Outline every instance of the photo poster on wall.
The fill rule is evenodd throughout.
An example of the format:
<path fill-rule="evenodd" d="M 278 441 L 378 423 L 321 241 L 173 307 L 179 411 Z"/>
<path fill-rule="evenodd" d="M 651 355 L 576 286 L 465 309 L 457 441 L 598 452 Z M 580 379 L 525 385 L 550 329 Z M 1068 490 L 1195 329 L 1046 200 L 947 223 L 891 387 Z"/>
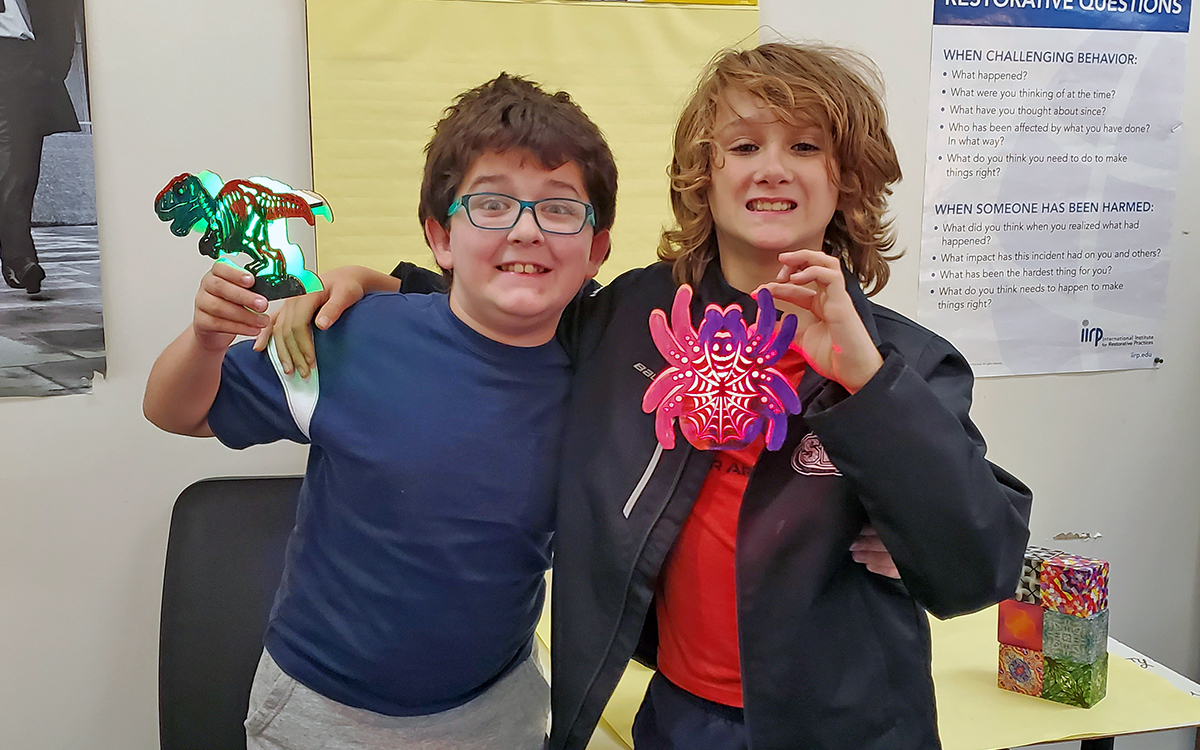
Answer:
<path fill-rule="evenodd" d="M 603 131 L 614 152 L 619 172 L 618 200 L 611 255 L 597 277 L 604 283 L 628 268 L 652 264 L 662 227 L 670 222 L 666 169 L 671 158 L 674 124 L 704 65 L 723 47 L 757 44 L 758 13 L 754 6 L 695 6 L 637 3 L 519 3 L 460 0 L 311 0 L 307 3 L 314 188 L 330 202 L 338 221 L 317 228 L 318 272 L 352 263 L 389 271 L 401 260 L 435 267 L 416 215 L 425 147 L 435 123 L 456 95 L 506 72 L 526 76 L 551 91 L 566 90 Z"/>
<path fill-rule="evenodd" d="M 918 320 L 956 343 L 979 376 L 1152 368 L 1162 363 L 1162 329 L 1182 124 L 1181 117 L 1190 0 L 987 0 L 971 3 L 937 0 L 934 8 Z"/>
<path fill-rule="evenodd" d="M 0 5 L 0 164 L 0 258 L 4 283 L 0 283 L 0 398 L 90 393 L 94 373 L 106 372 L 88 81 L 86 70 L 84 19 L 80 0 L 8 0 Z"/>

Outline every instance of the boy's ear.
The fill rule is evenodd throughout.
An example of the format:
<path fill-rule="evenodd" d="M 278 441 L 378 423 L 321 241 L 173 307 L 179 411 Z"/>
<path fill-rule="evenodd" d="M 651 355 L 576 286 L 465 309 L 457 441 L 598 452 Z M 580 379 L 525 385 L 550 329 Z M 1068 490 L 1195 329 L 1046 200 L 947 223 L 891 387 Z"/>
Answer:
<path fill-rule="evenodd" d="M 448 230 L 430 216 L 424 223 L 424 230 L 427 243 L 431 249 L 439 267 L 448 270 L 453 269 L 453 259 L 450 247 L 450 239 Z"/>
<path fill-rule="evenodd" d="M 607 258 L 611 249 L 610 230 L 605 229 L 594 233 L 591 243 L 588 266 L 588 279 L 593 278 L 598 272 L 601 265 Z"/>

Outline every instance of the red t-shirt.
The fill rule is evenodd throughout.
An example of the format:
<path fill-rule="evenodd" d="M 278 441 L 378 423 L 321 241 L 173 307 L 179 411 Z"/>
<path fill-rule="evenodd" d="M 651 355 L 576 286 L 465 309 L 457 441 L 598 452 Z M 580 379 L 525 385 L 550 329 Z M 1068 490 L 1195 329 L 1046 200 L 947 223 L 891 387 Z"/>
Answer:
<path fill-rule="evenodd" d="M 736 609 L 735 559 L 737 523 L 742 498 L 752 470 L 766 441 L 762 435 L 744 449 L 718 453 L 660 575 L 656 599 L 658 630 L 657 669 L 674 684 L 695 695 L 723 705 L 743 707 Z M 802 356 L 792 347 L 775 366 L 795 387 L 805 366 Z"/>

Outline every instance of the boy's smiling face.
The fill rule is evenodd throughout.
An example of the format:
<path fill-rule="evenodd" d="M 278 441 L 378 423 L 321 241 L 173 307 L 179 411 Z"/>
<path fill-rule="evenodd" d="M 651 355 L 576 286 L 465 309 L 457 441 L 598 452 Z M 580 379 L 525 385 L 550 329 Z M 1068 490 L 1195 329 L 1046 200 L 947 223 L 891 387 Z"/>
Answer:
<path fill-rule="evenodd" d="M 452 310 L 465 324 L 493 340 L 516 346 L 537 346 L 552 339 L 563 309 L 585 282 L 595 276 L 610 244 L 608 230 L 597 232 L 588 224 L 576 235 L 559 235 L 543 232 L 536 223 L 531 209 L 522 211 L 515 226 L 508 230 L 484 229 L 474 226 L 464 210 L 458 210 L 443 227 L 431 218 L 425 222 L 426 236 L 440 267 L 454 270 L 449 302 Z M 573 161 L 552 170 L 545 170 L 534 155 L 521 151 L 483 153 L 466 173 L 456 195 L 484 192 L 502 193 L 527 202 L 547 198 L 569 198 L 589 202 L 581 170 Z"/>
<path fill-rule="evenodd" d="M 754 95 L 735 89 L 726 92 L 714 126 L 715 150 L 708 199 L 724 265 L 727 254 L 754 262 L 773 262 L 780 252 L 799 249 L 821 250 L 826 228 L 838 206 L 838 191 L 832 177 L 838 168 L 829 151 L 829 137 L 816 125 L 793 125 L 781 120 Z"/>

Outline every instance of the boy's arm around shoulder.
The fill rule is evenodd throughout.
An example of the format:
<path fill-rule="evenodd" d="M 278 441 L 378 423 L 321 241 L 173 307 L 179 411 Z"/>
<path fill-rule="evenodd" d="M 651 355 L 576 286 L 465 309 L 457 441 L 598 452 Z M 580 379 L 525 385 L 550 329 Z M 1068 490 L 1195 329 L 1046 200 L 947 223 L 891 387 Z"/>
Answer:
<path fill-rule="evenodd" d="M 264 352 L 273 338 L 283 372 L 289 376 L 294 371 L 306 379 L 317 362 L 311 326 L 326 330 L 336 322 L 346 310 L 359 302 L 369 292 L 398 292 L 401 282 L 391 276 L 360 266 L 343 266 L 320 275 L 324 286 L 322 290 L 286 299 L 270 317 L 268 324 L 257 335 L 254 345 L 255 350 Z"/>
<path fill-rule="evenodd" d="M 1022 482 L 985 459 L 986 443 L 968 415 L 974 378 L 967 361 L 951 344 L 906 320 L 898 340 L 905 351 L 887 342 L 881 348 L 884 366 L 853 398 L 830 386 L 814 400 L 806 415 L 833 462 L 854 486 L 913 597 L 936 617 L 948 617 L 977 610 L 1013 595 L 1028 539 L 1028 522 L 1033 494 Z"/>
<path fill-rule="evenodd" d="M 222 363 L 226 352 L 236 335 L 256 335 L 266 322 L 266 299 L 248 290 L 254 277 L 243 269 L 217 262 L 203 279 L 196 297 L 193 323 L 163 351 L 156 361 L 149 376 L 143 403 L 143 413 L 149 421 L 167 432 L 200 437 L 212 437 L 213 433 L 208 424 L 208 415 L 220 387 Z"/>

